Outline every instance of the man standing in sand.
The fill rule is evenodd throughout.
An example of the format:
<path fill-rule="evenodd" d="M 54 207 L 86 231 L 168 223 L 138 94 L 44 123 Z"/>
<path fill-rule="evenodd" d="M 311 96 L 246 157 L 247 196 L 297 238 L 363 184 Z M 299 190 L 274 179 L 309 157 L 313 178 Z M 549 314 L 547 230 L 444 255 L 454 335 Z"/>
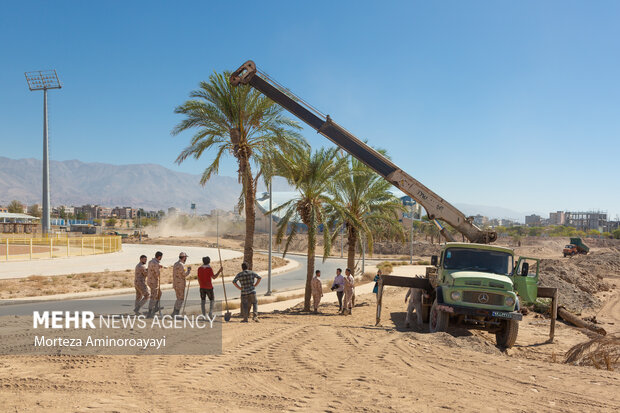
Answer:
<path fill-rule="evenodd" d="M 179 255 L 179 260 L 174 264 L 173 269 L 173 287 L 175 291 L 176 295 L 176 299 L 173 312 L 172 312 L 171 316 L 174 317 L 179 314 L 183 304 L 185 296 L 186 281 L 186 277 L 190 274 L 191 270 L 191 266 L 189 266 L 185 269 L 184 265 L 188 257 L 186 253 L 182 252 Z"/>
<path fill-rule="evenodd" d="M 343 306 L 344 282 L 344 278 L 342 274 L 342 271 L 339 267 L 336 271 L 337 273 L 332 285 L 331 289 L 332 291 L 336 290 L 336 292 L 339 304 L 339 312 L 342 312 Z"/>
<path fill-rule="evenodd" d="M 253 320 L 258 322 L 257 311 L 257 307 L 258 309 L 255 287 L 261 282 L 261 277 L 254 272 L 248 269 L 248 265 L 244 262 L 242 265 L 242 271 L 236 275 L 232 282 L 235 287 L 241 291 L 241 314 L 243 318 L 242 322 L 248 323 L 249 312 L 251 304 L 253 307 Z M 237 284 L 238 282 L 242 285 L 241 286 Z M 255 278 L 257 282 L 254 282 Z"/>
<path fill-rule="evenodd" d="M 159 301 L 161 297 L 160 282 L 160 271 L 163 267 L 160 263 L 163 256 L 163 252 L 157 251 L 154 258 L 148 263 L 147 274 L 147 284 L 150 290 L 150 294 L 149 311 L 148 316 L 152 317 L 154 313 L 160 310 L 159 305 Z"/>
<path fill-rule="evenodd" d="M 354 279 L 349 268 L 345 269 L 344 286 L 344 307 L 342 313 L 347 315 L 347 309 L 349 316 L 352 312 L 352 302 L 354 291 Z"/>
<path fill-rule="evenodd" d="M 315 270 L 315 276 L 312 278 L 311 283 L 312 295 L 313 299 L 314 313 L 318 313 L 318 307 L 320 303 L 321 299 L 323 295 L 322 286 L 320 279 L 321 274 L 320 270 Z"/>
<path fill-rule="evenodd" d="M 148 289 L 146 284 L 147 270 L 146 264 L 147 260 L 147 255 L 141 255 L 139 263 L 135 266 L 135 275 L 134 282 L 136 293 L 134 312 L 137 315 L 139 315 L 140 308 L 145 304 L 149 297 Z"/>
<path fill-rule="evenodd" d="M 205 316 L 206 312 L 205 306 L 206 302 L 207 295 L 210 301 L 209 318 L 213 319 L 214 294 L 212 280 L 218 277 L 223 271 L 222 266 L 215 275 L 210 265 L 210 257 L 202 257 L 203 265 L 198 268 L 197 273 L 198 280 L 200 288 L 201 305 L 202 315 Z"/>

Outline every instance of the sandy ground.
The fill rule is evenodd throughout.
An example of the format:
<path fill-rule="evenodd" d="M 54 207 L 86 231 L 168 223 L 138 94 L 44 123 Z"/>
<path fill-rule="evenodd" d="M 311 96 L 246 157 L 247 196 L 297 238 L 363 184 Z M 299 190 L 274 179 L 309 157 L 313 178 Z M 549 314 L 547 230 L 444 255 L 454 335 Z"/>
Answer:
<path fill-rule="evenodd" d="M 482 412 L 511 411 L 549 411 L 553 412 L 618 411 L 620 407 L 620 372 L 564 364 L 565 354 L 571 347 L 589 339 L 586 333 L 558 321 L 554 343 L 548 345 L 549 319 L 535 313 L 528 314 L 520 324 L 517 342 L 512 349 L 502 351 L 496 347 L 494 336 L 485 332 L 451 328 L 448 333 L 428 334 L 426 326 L 405 329 L 404 289 L 386 287 L 381 326 L 375 327 L 375 296 L 367 293 L 368 285 L 362 287 L 352 316 L 339 316 L 333 303 L 324 303 L 319 315 L 301 313 L 298 307 L 281 311 L 292 304 L 284 302 L 261 306 L 263 312 L 277 307 L 280 311 L 262 314 L 260 323 L 241 324 L 238 315 L 223 326 L 223 354 L 211 356 L 1 356 L 0 361 L 0 404 L 3 411 L 85 412 L 90 411 L 130 412 L 237 411 L 421 412 L 442 410 Z M 610 333 L 620 333 L 620 273 L 616 271 L 617 255 L 607 260 L 607 246 L 593 247 L 592 261 L 608 260 L 592 268 L 609 286 L 610 290 L 595 292 L 601 303 L 583 313 L 594 317 Z M 558 258 L 555 242 L 519 247 L 517 253 L 553 260 Z M 567 259 L 561 264 L 550 262 L 560 269 L 578 269 L 585 261 Z M 395 272 L 410 275 L 423 272 L 424 267 L 395 267 Z M 328 293 L 324 300 L 333 300 L 333 293 Z"/>
<path fill-rule="evenodd" d="M 586 338 L 579 331 L 562 324 L 557 327 L 556 344 L 542 344 L 547 338 L 548 320 L 529 315 L 522 321 L 517 347 L 502 353 L 487 333 L 452 330 L 448 333 L 432 334 L 404 328 L 403 289 L 387 288 L 382 326 L 374 327 L 374 294 L 361 295 L 352 316 L 338 316 L 334 304 L 322 305 L 320 315 L 303 314 L 296 310 L 261 315 L 261 323 L 241 324 L 236 316 L 224 326 L 223 354 L 215 356 L 104 356 L 73 357 L 65 356 L 5 356 L 0 359 L 0 400 L 4 411 L 82 412 L 87 411 L 152 412 L 201 411 L 216 409 L 223 411 L 418 411 L 441 410 L 470 411 L 617 411 L 620 407 L 620 373 L 563 364 L 563 353 L 574 343 Z"/>

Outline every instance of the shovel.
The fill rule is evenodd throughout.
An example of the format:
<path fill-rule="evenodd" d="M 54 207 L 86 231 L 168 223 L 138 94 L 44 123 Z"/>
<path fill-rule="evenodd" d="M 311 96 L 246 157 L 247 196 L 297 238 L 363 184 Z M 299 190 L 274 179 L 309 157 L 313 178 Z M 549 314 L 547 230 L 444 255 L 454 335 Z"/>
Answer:
<path fill-rule="evenodd" d="M 188 279 L 187 286 L 186 285 L 186 290 L 185 299 L 183 305 L 182 313 L 185 314 L 185 310 L 188 297 L 189 293 L 190 283 L 191 285 L 191 279 Z"/>
<path fill-rule="evenodd" d="M 228 308 L 227 297 L 225 286 L 223 270 L 221 275 L 222 279 L 223 288 L 225 299 L 225 303 L 226 311 L 224 316 L 225 322 L 229 322 L 231 318 L 231 314 Z M 220 249 L 218 245 L 218 256 L 219 254 L 220 267 L 223 268 Z"/>

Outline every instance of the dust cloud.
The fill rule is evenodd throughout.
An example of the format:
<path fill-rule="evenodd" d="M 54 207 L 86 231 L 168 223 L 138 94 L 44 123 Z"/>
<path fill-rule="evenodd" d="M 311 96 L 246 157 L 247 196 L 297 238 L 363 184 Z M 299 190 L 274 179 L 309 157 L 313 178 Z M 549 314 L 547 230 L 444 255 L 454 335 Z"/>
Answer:
<path fill-rule="evenodd" d="M 233 217 L 225 216 L 201 216 L 173 215 L 167 216 L 155 224 L 145 227 L 144 231 L 152 238 L 159 237 L 194 237 L 215 236 L 219 230 L 219 234 L 244 234 L 244 223 Z"/>

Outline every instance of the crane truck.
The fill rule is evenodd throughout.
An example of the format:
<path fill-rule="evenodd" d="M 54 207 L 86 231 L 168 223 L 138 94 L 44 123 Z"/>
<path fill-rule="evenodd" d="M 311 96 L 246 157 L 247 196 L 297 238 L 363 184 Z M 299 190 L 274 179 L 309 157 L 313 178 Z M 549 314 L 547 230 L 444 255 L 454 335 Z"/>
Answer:
<path fill-rule="evenodd" d="M 439 255 L 431 257 L 431 266 L 426 268 L 426 278 L 383 275 L 380 279 L 377 300 L 376 324 L 380 324 L 383 288 L 388 285 L 423 289 L 422 316 L 432 332 L 446 331 L 450 323 L 457 323 L 495 333 L 498 346 L 506 348 L 511 347 L 516 341 L 519 322 L 522 318 L 519 307 L 523 303 L 533 303 L 537 297 L 552 297 L 552 317 L 550 337 L 552 342 L 557 308 L 557 290 L 538 286 L 540 264 L 538 258 L 520 257 L 515 261 L 515 252 L 508 248 L 488 245 L 497 239 L 497 232 L 476 227 L 473 220 L 390 161 L 387 157 L 372 148 L 332 120 L 329 115 L 325 115 L 279 84 L 265 73 L 258 70 L 254 62 L 249 60 L 232 73 L 229 80 L 232 86 L 248 85 L 254 88 L 284 108 L 342 149 L 366 165 L 424 207 L 428 216 L 446 240 Z M 457 242 L 443 223 L 448 224 L 463 235 L 470 242 Z M 234 128 L 231 132 L 231 139 L 236 146 L 241 138 L 241 130 Z"/>

